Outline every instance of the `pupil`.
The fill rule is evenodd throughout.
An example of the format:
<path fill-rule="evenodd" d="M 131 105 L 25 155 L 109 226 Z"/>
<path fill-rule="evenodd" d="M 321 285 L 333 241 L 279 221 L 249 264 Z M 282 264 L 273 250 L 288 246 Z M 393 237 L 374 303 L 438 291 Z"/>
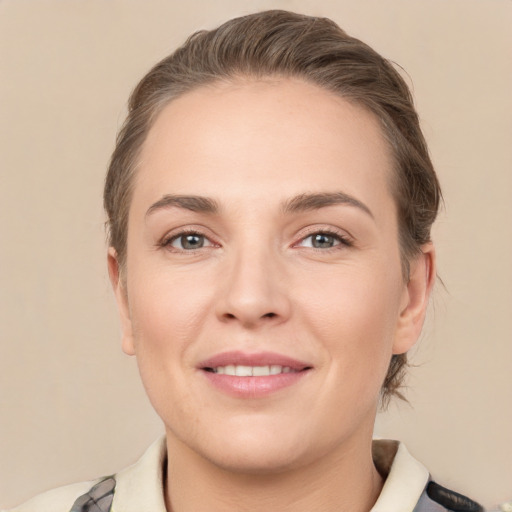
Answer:
<path fill-rule="evenodd" d="M 316 234 L 313 239 L 313 246 L 316 248 L 329 248 L 333 246 L 333 242 L 334 242 L 333 238 L 331 235 L 321 234 Z"/>
<path fill-rule="evenodd" d="M 194 249 L 203 247 L 204 241 L 201 235 L 189 234 L 182 237 L 182 245 L 184 249 Z"/>

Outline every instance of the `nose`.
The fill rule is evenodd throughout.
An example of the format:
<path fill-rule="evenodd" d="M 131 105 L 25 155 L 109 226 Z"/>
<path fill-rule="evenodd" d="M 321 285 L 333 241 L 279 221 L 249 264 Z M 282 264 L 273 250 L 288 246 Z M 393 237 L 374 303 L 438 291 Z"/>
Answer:
<path fill-rule="evenodd" d="M 282 263 L 276 255 L 272 255 L 269 251 L 258 250 L 253 247 L 233 256 L 227 264 L 228 269 L 222 279 L 221 293 L 216 304 L 217 316 L 223 322 L 238 323 L 245 328 L 254 329 L 264 325 L 275 325 L 285 321 L 289 318 L 291 311 L 289 296 L 286 289 L 287 285 L 286 273 Z"/>

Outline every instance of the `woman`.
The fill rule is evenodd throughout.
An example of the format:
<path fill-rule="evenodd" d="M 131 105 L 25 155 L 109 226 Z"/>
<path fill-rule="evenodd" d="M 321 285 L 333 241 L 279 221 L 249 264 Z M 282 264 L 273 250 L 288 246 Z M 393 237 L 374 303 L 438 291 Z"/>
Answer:
<path fill-rule="evenodd" d="M 378 403 L 398 394 L 407 353 L 419 336 L 435 275 L 435 254 L 429 232 L 438 210 L 440 191 L 408 89 L 394 68 L 365 44 L 344 34 L 333 22 L 280 11 L 270 11 L 233 20 L 212 31 L 198 33 L 146 75 L 132 94 L 127 121 L 120 133 L 107 176 L 104 199 L 109 223 L 109 270 L 120 313 L 125 352 L 136 356 L 147 394 L 167 429 L 165 439 L 153 445 L 139 463 L 109 478 L 73 485 L 42 495 L 16 510 L 130 511 L 305 510 L 397 511 L 482 510 L 477 504 L 432 482 L 426 469 L 395 442 L 371 441 Z"/>

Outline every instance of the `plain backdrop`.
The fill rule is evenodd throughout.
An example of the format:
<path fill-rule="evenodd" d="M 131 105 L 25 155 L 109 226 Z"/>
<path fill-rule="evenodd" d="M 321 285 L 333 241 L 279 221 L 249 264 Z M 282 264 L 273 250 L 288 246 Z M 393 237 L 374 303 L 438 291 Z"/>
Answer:
<path fill-rule="evenodd" d="M 127 96 L 139 78 L 194 30 L 213 27 L 230 17 L 268 8 L 282 8 L 331 18 L 407 70 L 430 149 L 444 189 L 445 207 L 434 231 L 443 285 L 437 286 L 425 332 L 414 354 L 407 395 L 412 405 L 393 404 L 377 421 L 376 435 L 401 439 L 442 484 L 468 494 L 490 508 L 512 497 L 512 0 L 325 0 L 315 1 L 165 0 L 0 0 L 0 506 L 10 506 L 50 487 L 112 473 L 135 460 L 163 430 L 142 389 L 134 360 L 121 353 L 116 309 L 107 278 L 101 197 L 104 174 L 117 130 L 124 118 Z"/>

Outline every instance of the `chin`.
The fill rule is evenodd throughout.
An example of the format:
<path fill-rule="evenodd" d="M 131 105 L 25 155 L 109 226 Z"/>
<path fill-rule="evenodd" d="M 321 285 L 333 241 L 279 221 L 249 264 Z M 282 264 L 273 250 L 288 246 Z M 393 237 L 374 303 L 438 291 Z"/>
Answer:
<path fill-rule="evenodd" d="M 260 443 L 253 445 L 247 445 L 241 446 L 230 444 L 228 451 L 205 454 L 209 461 L 218 467 L 226 471 L 239 474 L 256 475 L 268 475 L 277 474 L 292 470 L 307 464 L 308 460 L 307 455 L 292 448 L 284 447 L 282 445 L 277 448 L 276 444 L 264 446 Z"/>
<path fill-rule="evenodd" d="M 278 474 L 304 466 L 312 462 L 323 452 L 328 453 L 329 447 L 317 443 L 313 446 L 305 440 L 309 437 L 302 429 L 294 429 L 289 425 L 263 422 L 259 425 L 255 425 L 254 420 L 250 426 L 243 422 L 237 425 L 220 425 L 195 439 L 181 439 L 196 455 L 217 467 L 232 473 L 253 475 Z M 231 434 L 226 437 L 226 431 Z"/>

